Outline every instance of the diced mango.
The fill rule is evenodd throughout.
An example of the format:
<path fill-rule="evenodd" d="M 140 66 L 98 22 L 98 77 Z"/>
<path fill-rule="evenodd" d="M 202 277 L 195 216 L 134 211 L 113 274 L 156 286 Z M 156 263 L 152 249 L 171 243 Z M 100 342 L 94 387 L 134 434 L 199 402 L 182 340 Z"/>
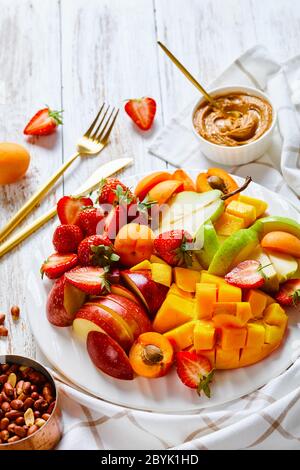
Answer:
<path fill-rule="evenodd" d="M 245 346 L 247 335 L 247 329 L 245 328 L 222 328 L 221 341 L 221 348 L 225 351 L 234 350 L 239 348 L 243 348 Z"/>
<path fill-rule="evenodd" d="M 201 273 L 198 271 L 188 269 L 179 267 L 175 267 L 173 271 L 174 271 L 174 279 L 177 286 L 178 287 L 183 290 L 187 292 L 195 292 L 196 288 L 196 283 L 200 282 L 200 279 Z"/>
<path fill-rule="evenodd" d="M 250 323 L 250 321 L 247 325 L 247 334 L 246 347 L 249 348 L 261 348 L 264 343 L 265 333 L 265 329 L 263 325 L 256 323 Z"/>
<path fill-rule="evenodd" d="M 167 295 L 172 294 L 177 295 L 177 296 L 189 299 L 191 299 L 193 298 L 193 294 L 182 290 L 183 289 L 179 289 L 175 283 L 173 283 L 170 288 Z"/>
<path fill-rule="evenodd" d="M 231 328 L 241 328 L 244 326 L 243 322 L 236 317 L 236 315 L 228 314 L 220 314 L 213 316 L 212 320 L 216 328 L 224 328 L 222 327 Z"/>
<path fill-rule="evenodd" d="M 168 265 L 169 264 L 164 261 L 164 260 L 153 254 L 152 254 L 150 258 L 150 262 L 153 263 L 159 263 L 164 265 Z"/>
<path fill-rule="evenodd" d="M 163 333 L 194 319 L 194 299 L 186 299 L 173 294 L 169 294 L 158 311 L 155 317 L 153 324 L 153 329 L 159 333 Z"/>
<path fill-rule="evenodd" d="M 156 282 L 165 286 L 170 287 L 172 282 L 172 270 L 171 266 L 159 263 L 152 263 L 151 265 L 151 269 L 152 279 Z"/>
<path fill-rule="evenodd" d="M 213 348 L 215 344 L 215 329 L 212 322 L 204 321 L 197 321 L 194 330 L 194 347 L 196 351 L 201 353 L 201 350 L 208 350 Z"/>
<path fill-rule="evenodd" d="M 212 318 L 213 307 L 217 300 L 217 286 L 213 284 L 203 283 L 197 283 L 196 286 L 195 312 L 195 318 L 200 319 L 206 318 L 207 320 Z"/>
<path fill-rule="evenodd" d="M 286 327 L 288 318 L 283 308 L 277 303 L 273 303 L 268 306 L 264 312 L 264 316 L 263 319 L 265 323 L 269 325 L 273 325 L 281 327 L 281 326 L 285 328 Z"/>
<path fill-rule="evenodd" d="M 217 287 L 220 287 L 221 284 L 226 284 L 227 286 L 227 283 L 224 278 L 210 274 L 206 271 L 203 270 L 201 273 L 200 283 L 208 283 L 217 285 Z"/>
<path fill-rule="evenodd" d="M 267 302 L 267 298 L 268 296 L 262 292 L 258 290 L 251 289 L 246 293 L 245 298 L 245 300 L 250 303 L 251 308 L 253 317 L 256 318 L 261 318 L 264 310 L 265 310 Z"/>
<path fill-rule="evenodd" d="M 218 295 L 218 302 L 241 302 L 242 300 L 242 292 L 240 288 L 233 286 L 229 284 L 223 284 L 219 286 Z"/>
<path fill-rule="evenodd" d="M 174 348 L 175 351 L 178 351 L 187 348 L 193 344 L 194 336 L 194 329 L 197 322 L 195 321 L 190 321 L 180 326 L 165 333 L 164 334 L 169 340 Z"/>
<path fill-rule="evenodd" d="M 256 217 L 259 217 L 264 214 L 268 207 L 268 205 L 265 201 L 255 198 L 242 194 L 240 194 L 238 200 L 241 202 L 254 206 L 256 210 Z"/>
<path fill-rule="evenodd" d="M 249 302 L 237 302 L 236 307 L 236 317 L 244 324 L 245 324 L 253 317 L 251 307 Z"/>
<path fill-rule="evenodd" d="M 236 313 L 236 302 L 218 302 L 213 305 L 213 316 L 221 314 L 234 315 L 235 317 Z"/>
<path fill-rule="evenodd" d="M 147 270 L 151 270 L 151 262 L 148 260 L 144 260 L 130 268 L 130 271 Z"/>
<path fill-rule="evenodd" d="M 239 362 L 239 366 L 242 367 L 251 365 L 261 360 L 265 357 L 262 347 L 246 347 L 241 350 L 240 358 Z"/>
<path fill-rule="evenodd" d="M 213 349 L 207 350 L 203 350 L 199 351 L 199 354 L 202 356 L 206 357 L 210 362 L 212 367 L 215 367 L 216 351 L 216 350 L 214 347 Z"/>
<path fill-rule="evenodd" d="M 219 219 L 215 222 L 214 226 L 218 235 L 218 236 L 227 237 L 231 235 L 240 229 L 244 227 L 244 221 L 242 218 L 234 216 L 226 211 L 218 218 Z"/>
<path fill-rule="evenodd" d="M 228 369 L 235 368 L 239 367 L 239 363 L 240 349 L 230 350 L 223 350 L 220 346 L 216 346 L 216 358 L 215 367 L 218 369 Z"/>
<path fill-rule="evenodd" d="M 264 342 L 268 344 L 275 345 L 279 344 L 282 340 L 285 331 L 285 327 L 281 326 L 271 325 L 265 324 L 265 337 Z"/>
<path fill-rule="evenodd" d="M 276 302 L 274 298 L 272 296 L 265 293 L 266 299 L 266 307 L 267 307 L 271 304 L 275 303 Z"/>
<path fill-rule="evenodd" d="M 251 225 L 256 219 L 256 210 L 254 206 L 245 203 L 238 200 L 232 200 L 228 205 L 226 209 L 227 212 L 237 217 L 243 218 L 244 222 L 244 227 L 247 227 Z"/>

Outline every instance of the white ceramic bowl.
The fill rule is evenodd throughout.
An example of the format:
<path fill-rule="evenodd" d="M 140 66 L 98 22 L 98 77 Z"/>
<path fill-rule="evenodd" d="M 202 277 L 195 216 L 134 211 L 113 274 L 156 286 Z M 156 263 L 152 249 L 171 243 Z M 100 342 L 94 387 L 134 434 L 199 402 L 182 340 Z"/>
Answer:
<path fill-rule="evenodd" d="M 194 115 L 199 106 L 207 100 L 203 97 L 197 101 L 193 109 L 191 118 L 193 131 L 199 140 L 201 150 L 206 157 L 218 163 L 225 165 L 240 165 L 248 163 L 257 159 L 265 153 L 271 142 L 272 135 L 276 122 L 276 111 L 269 97 L 264 93 L 257 89 L 243 86 L 228 86 L 213 89 L 208 92 L 213 96 L 226 95 L 232 93 L 243 93 L 262 98 L 269 102 L 272 107 L 272 123 L 269 129 L 255 141 L 244 145 L 231 147 L 215 144 L 205 139 L 197 133 L 193 123 Z"/>

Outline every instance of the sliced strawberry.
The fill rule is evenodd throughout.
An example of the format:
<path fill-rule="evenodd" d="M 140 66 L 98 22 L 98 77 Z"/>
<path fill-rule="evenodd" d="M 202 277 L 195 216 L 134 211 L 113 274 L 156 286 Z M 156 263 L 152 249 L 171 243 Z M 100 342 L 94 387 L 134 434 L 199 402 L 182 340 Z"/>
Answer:
<path fill-rule="evenodd" d="M 77 225 L 71 224 L 62 224 L 57 227 L 54 232 L 53 237 L 53 244 L 56 251 L 60 253 L 68 253 L 77 252 L 78 245 L 79 245 L 83 238 L 82 230 Z"/>
<path fill-rule="evenodd" d="M 23 131 L 25 135 L 37 135 L 39 136 L 44 135 L 48 135 L 54 132 L 58 125 L 63 124 L 62 119 L 62 111 L 58 111 L 50 110 L 49 106 L 38 111 L 31 119 Z"/>
<path fill-rule="evenodd" d="M 108 266 L 119 260 L 119 256 L 114 252 L 114 248 L 112 243 L 109 238 L 105 235 L 92 235 L 82 240 L 78 248 L 78 257 L 81 265 L 86 266 L 99 266 L 103 267 Z"/>
<path fill-rule="evenodd" d="M 192 351 L 181 351 L 176 353 L 176 357 L 177 373 L 181 381 L 188 387 L 193 389 L 197 389 L 197 393 L 200 395 L 202 390 L 209 399 L 211 395 L 209 384 L 213 378 L 214 370 L 213 370 L 209 360 L 204 356 L 202 356 Z"/>
<path fill-rule="evenodd" d="M 125 110 L 126 112 L 140 129 L 145 131 L 150 129 L 153 123 L 154 118 L 156 113 L 156 103 L 154 99 L 148 97 L 144 97 L 139 99 L 132 99 L 128 100 L 125 106 Z"/>
<path fill-rule="evenodd" d="M 59 278 L 63 274 L 73 268 L 78 264 L 78 258 L 76 254 L 72 253 L 61 254 L 59 253 L 54 253 L 48 257 L 41 267 L 42 278 L 45 273 L 47 277 L 51 279 L 55 279 Z"/>
<path fill-rule="evenodd" d="M 80 227 L 86 236 L 94 235 L 97 233 L 99 234 L 103 232 L 103 224 L 100 224 L 104 217 L 104 213 L 101 208 L 93 207 L 88 207 L 82 210 L 81 210 L 77 219 L 77 223 Z"/>
<path fill-rule="evenodd" d="M 113 206 L 111 210 L 107 216 L 105 220 L 104 227 L 104 234 L 111 240 L 115 240 L 118 233 L 121 228 L 128 223 L 128 217 L 127 212 L 128 206 L 122 204 L 121 205 Z"/>
<path fill-rule="evenodd" d="M 262 271 L 262 266 L 258 261 L 254 260 L 247 260 L 240 263 L 231 271 L 225 275 L 225 280 L 230 284 L 242 288 L 256 288 L 260 287 L 264 284 L 265 280 Z"/>
<path fill-rule="evenodd" d="M 291 279 L 281 284 L 279 292 L 276 295 L 275 299 L 282 305 L 288 306 L 297 305 L 300 301 L 300 279 Z"/>
<path fill-rule="evenodd" d="M 191 244 L 193 240 L 190 234 L 183 230 L 170 230 L 172 231 L 165 232 L 157 236 L 154 242 L 154 247 L 159 257 L 160 257 L 170 265 L 175 266 L 190 265 L 192 261 L 190 250 L 191 250 Z"/>
<path fill-rule="evenodd" d="M 107 270 L 99 267 L 79 267 L 81 268 L 76 268 L 66 273 L 65 277 L 68 282 L 84 292 L 88 294 L 95 295 L 100 295 L 106 293 L 110 291 L 110 284 L 107 278 Z"/>
<path fill-rule="evenodd" d="M 87 197 L 78 197 L 64 196 L 58 201 L 57 206 L 57 213 L 61 223 L 64 224 L 77 224 L 78 220 L 81 210 L 86 207 L 92 207 L 93 203 L 91 199 Z"/>

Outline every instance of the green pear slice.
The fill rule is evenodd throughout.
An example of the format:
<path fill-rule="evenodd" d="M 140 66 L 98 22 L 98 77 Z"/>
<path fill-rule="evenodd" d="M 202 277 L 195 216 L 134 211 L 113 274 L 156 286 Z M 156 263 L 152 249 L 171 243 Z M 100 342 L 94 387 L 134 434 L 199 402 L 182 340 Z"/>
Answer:
<path fill-rule="evenodd" d="M 277 273 L 273 265 L 269 256 L 264 252 L 259 245 L 251 254 L 251 259 L 259 261 L 262 267 L 261 271 L 265 279 L 265 282 L 262 288 L 268 292 L 277 292 L 279 288 L 279 282 L 278 278 Z"/>
<path fill-rule="evenodd" d="M 203 268 L 208 269 L 209 266 L 215 254 L 219 248 L 220 244 L 217 234 L 211 220 L 207 221 L 198 231 L 195 238 L 195 243 L 196 249 L 195 253 L 199 261 Z M 201 249 L 197 250 L 197 246 L 201 247 Z"/>
<path fill-rule="evenodd" d="M 274 267 L 277 274 L 279 283 L 281 283 L 292 277 L 298 269 L 298 263 L 296 259 L 289 255 L 281 253 L 268 251 L 266 251 Z"/>
<path fill-rule="evenodd" d="M 278 216 L 270 216 L 258 220 L 252 225 L 251 229 L 256 230 L 260 238 L 261 238 L 266 234 L 272 231 L 282 231 L 290 233 L 300 238 L 300 224 L 293 220 L 292 219 Z"/>

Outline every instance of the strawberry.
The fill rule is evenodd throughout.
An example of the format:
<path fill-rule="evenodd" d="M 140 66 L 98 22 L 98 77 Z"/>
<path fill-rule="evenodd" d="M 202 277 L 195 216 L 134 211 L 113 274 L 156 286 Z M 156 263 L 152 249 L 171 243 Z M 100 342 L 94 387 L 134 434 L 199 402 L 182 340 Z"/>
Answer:
<path fill-rule="evenodd" d="M 125 110 L 126 112 L 140 129 L 145 131 L 150 129 L 153 123 L 156 111 L 156 103 L 154 99 L 148 97 L 144 97 L 139 99 L 129 99 L 125 105 Z"/>
<path fill-rule="evenodd" d="M 110 284 L 107 278 L 107 269 L 98 267 L 90 267 L 83 267 L 75 268 L 65 274 L 65 278 L 69 283 L 86 293 L 92 295 L 100 295 L 105 293 L 110 292 Z"/>
<path fill-rule="evenodd" d="M 279 304 L 287 306 L 297 305 L 300 301 L 300 279 L 291 279 L 281 284 L 279 292 L 277 293 L 275 298 Z"/>
<path fill-rule="evenodd" d="M 172 230 L 158 235 L 154 241 L 154 248 L 159 256 L 171 266 L 175 266 L 190 265 L 192 261 L 191 255 L 190 251 L 193 240 L 190 234 L 183 230 Z"/>
<path fill-rule="evenodd" d="M 181 351 L 176 353 L 176 359 L 177 373 L 179 377 L 183 384 L 190 388 L 197 389 L 198 396 L 200 396 L 202 390 L 209 399 L 211 395 L 209 384 L 213 378 L 214 372 L 211 365 L 209 360 L 204 356 L 199 355 L 194 351 Z"/>
<path fill-rule="evenodd" d="M 261 287 L 264 283 L 265 279 L 262 272 L 262 266 L 258 261 L 254 260 L 247 260 L 240 263 L 231 271 L 225 275 L 225 279 L 228 283 L 237 287 L 244 288 L 257 288 Z"/>
<path fill-rule="evenodd" d="M 102 224 L 98 224 L 104 219 L 104 211 L 100 208 L 92 207 L 88 207 L 80 211 L 77 222 L 78 225 L 82 230 L 86 237 L 87 236 L 94 235 L 98 233 L 102 232 Z M 98 230 L 96 229 L 98 225 Z"/>
<path fill-rule="evenodd" d="M 103 179 L 100 183 L 98 200 L 99 204 L 110 204 L 112 205 L 118 202 L 120 202 L 120 198 L 126 196 L 131 197 L 132 195 L 131 191 L 122 183 L 116 178 L 106 178 L 108 179 Z"/>
<path fill-rule="evenodd" d="M 41 267 L 41 274 L 43 278 L 44 273 L 50 279 L 56 279 L 63 275 L 67 271 L 75 267 L 78 263 L 78 258 L 76 254 L 70 253 L 62 254 L 58 253 L 54 253 L 48 257 Z"/>
<path fill-rule="evenodd" d="M 58 253 L 69 253 L 76 252 L 79 245 L 83 238 L 82 230 L 76 225 L 72 224 L 64 224 L 58 226 L 55 230 L 53 236 L 53 243 L 54 247 Z"/>
<path fill-rule="evenodd" d="M 64 196 L 58 201 L 57 206 L 57 213 L 61 223 L 64 224 L 77 224 L 79 217 L 80 213 L 83 208 L 93 206 L 92 200 L 88 197 L 78 197 Z"/>
<path fill-rule="evenodd" d="M 62 111 L 58 111 L 50 110 L 49 106 L 38 111 L 31 119 L 23 131 L 25 135 L 37 135 L 39 136 L 44 135 L 48 135 L 54 132 L 58 125 L 63 124 L 62 119 Z"/>
<path fill-rule="evenodd" d="M 100 267 L 110 266 L 110 264 L 119 260 L 119 256 L 114 252 L 114 248 L 109 238 L 105 235 L 92 235 L 82 240 L 78 248 L 78 256 L 80 264 L 84 266 L 102 266 Z"/>
<path fill-rule="evenodd" d="M 104 227 L 104 234 L 111 240 L 115 240 L 116 237 L 119 231 L 123 226 L 127 224 L 128 220 L 127 211 L 128 207 L 122 204 L 121 205 L 113 206 L 111 210 L 107 216 L 105 220 Z"/>

